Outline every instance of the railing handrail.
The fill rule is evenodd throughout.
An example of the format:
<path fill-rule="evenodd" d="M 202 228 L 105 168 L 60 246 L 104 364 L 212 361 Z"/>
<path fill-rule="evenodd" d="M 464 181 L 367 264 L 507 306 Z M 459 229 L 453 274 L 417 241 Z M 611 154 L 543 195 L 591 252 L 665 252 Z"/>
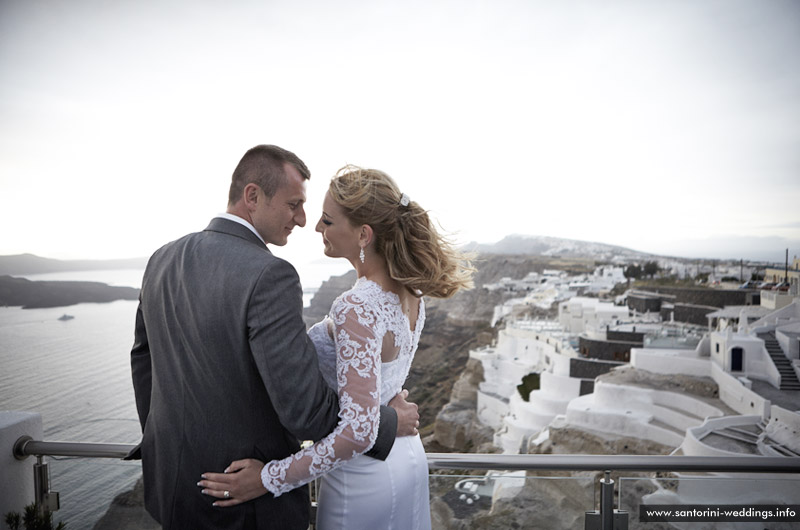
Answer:
<path fill-rule="evenodd" d="M 435 469 L 500 470 L 621 471 L 687 471 L 710 472 L 778 473 L 800 473 L 800 457 L 772 457 L 752 455 L 732 456 L 621 455 L 549 454 L 521 454 L 427 453 L 429 467 Z M 75 442 L 57 442 L 37 441 L 24 436 L 18 440 L 14 448 L 14 454 L 19 458 L 30 456 L 55 456 L 109 458 L 125 458 L 136 446 L 132 444 L 118 444 Z"/>
<path fill-rule="evenodd" d="M 663 455 L 597 455 L 575 454 L 475 454 L 450 453 L 427 453 L 429 467 L 437 469 L 524 470 L 599 471 L 611 470 L 618 471 L 683 471 L 716 472 L 773 473 L 800 473 L 800 457 L 770 457 L 754 455 L 730 456 L 685 456 Z"/>
<path fill-rule="evenodd" d="M 14 455 L 18 458 L 24 458 L 28 456 L 51 456 L 74 457 L 103 458 L 112 458 L 121 459 L 126 457 L 137 446 L 132 444 L 122 444 L 75 442 L 53 442 L 33 440 L 27 437 L 23 437 L 16 442 L 14 448 Z"/>

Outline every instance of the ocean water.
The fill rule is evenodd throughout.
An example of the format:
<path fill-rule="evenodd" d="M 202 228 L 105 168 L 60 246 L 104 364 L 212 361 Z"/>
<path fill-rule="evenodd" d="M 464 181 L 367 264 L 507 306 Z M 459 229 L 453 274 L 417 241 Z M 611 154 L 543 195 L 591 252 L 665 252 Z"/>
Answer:
<path fill-rule="evenodd" d="M 132 342 L 137 301 L 117 301 L 105 304 L 82 304 L 57 308 L 23 310 L 18 307 L 0 307 L 0 410 L 36 411 L 42 415 L 45 441 L 105 442 L 137 444 L 141 436 L 131 379 L 129 355 Z M 54 513 L 54 521 L 64 521 L 70 530 L 91 529 L 102 516 L 115 496 L 131 488 L 141 474 L 141 463 L 107 459 L 61 458 L 47 457 L 50 467 L 51 490 L 60 492 L 61 509 Z M 32 280 L 75 281 L 98 281 L 112 285 L 141 287 L 142 270 L 90 271 L 25 276 Z M 350 265 L 342 261 L 326 260 L 298 267 L 304 287 L 304 299 L 306 306 L 323 280 L 347 271 Z M 57 320 L 64 313 L 74 316 L 72 320 Z"/>
<path fill-rule="evenodd" d="M 0 410 L 36 411 L 42 415 L 44 439 L 48 441 L 139 443 L 140 433 L 130 373 L 129 351 L 132 344 L 136 301 L 118 301 L 106 304 L 81 304 L 62 308 L 23 310 L 17 307 L 0 307 Z M 50 465 L 51 489 L 60 493 L 61 507 L 53 519 L 65 521 L 71 529 L 91 529 L 104 512 L 115 495 L 130 488 L 141 473 L 140 463 L 105 459 L 47 458 Z M 73 320 L 61 321 L 57 320 L 64 312 L 74 316 Z"/>

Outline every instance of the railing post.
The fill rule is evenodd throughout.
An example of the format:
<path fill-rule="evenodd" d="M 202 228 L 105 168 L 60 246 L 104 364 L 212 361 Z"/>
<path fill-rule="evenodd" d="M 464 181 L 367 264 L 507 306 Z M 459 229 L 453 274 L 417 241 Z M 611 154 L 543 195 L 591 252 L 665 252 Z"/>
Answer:
<path fill-rule="evenodd" d="M 614 482 L 610 477 L 611 472 L 607 470 L 603 479 L 600 480 L 601 487 L 600 496 L 600 506 L 601 530 L 614 530 Z"/>
<path fill-rule="evenodd" d="M 44 460 L 43 456 L 37 454 L 37 462 L 34 466 L 34 478 L 35 500 L 37 507 L 38 514 L 43 517 L 47 511 L 52 512 L 57 511 L 60 507 L 60 503 L 59 492 L 50 492 L 49 479 L 49 466 Z"/>
<path fill-rule="evenodd" d="M 585 517 L 585 530 L 628 530 L 628 513 L 614 509 L 614 481 L 610 477 L 610 471 L 606 470 L 604 478 L 600 479 L 601 490 L 600 493 L 600 504 L 599 509 L 592 512 L 586 512 Z"/>

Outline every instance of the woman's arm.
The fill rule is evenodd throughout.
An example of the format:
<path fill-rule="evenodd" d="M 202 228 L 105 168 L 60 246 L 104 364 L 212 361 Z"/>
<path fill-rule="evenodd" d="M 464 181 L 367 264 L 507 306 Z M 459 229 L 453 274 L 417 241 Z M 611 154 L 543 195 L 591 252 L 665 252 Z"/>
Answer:
<path fill-rule="evenodd" d="M 225 474 L 206 473 L 198 484 L 204 488 L 203 493 L 227 500 L 214 503 L 219 506 L 231 506 L 249 500 L 269 491 L 276 496 L 307 483 L 370 449 L 375 442 L 380 418 L 380 351 L 383 334 L 376 331 L 377 313 L 357 297 L 347 296 L 334 308 L 335 338 L 337 353 L 337 378 L 340 406 L 339 421 L 333 432 L 318 442 L 282 460 L 271 461 L 260 469 L 258 460 L 248 459 L 232 463 Z M 256 470 L 260 475 L 260 484 L 255 483 Z M 228 497 L 223 496 L 225 491 L 230 492 Z"/>

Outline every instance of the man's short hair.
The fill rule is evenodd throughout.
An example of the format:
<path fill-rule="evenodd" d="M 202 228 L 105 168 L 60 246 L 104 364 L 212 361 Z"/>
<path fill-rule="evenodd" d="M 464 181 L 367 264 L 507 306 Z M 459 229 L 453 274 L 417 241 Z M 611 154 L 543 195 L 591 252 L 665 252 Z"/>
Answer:
<path fill-rule="evenodd" d="M 242 158 L 233 173 L 229 192 L 229 204 L 234 204 L 241 199 L 245 186 L 250 183 L 254 183 L 258 185 L 269 199 L 273 197 L 281 185 L 285 184 L 286 176 L 284 166 L 287 162 L 295 167 L 304 179 L 310 179 L 310 173 L 304 162 L 292 152 L 274 145 L 258 145 L 248 150 Z"/>

